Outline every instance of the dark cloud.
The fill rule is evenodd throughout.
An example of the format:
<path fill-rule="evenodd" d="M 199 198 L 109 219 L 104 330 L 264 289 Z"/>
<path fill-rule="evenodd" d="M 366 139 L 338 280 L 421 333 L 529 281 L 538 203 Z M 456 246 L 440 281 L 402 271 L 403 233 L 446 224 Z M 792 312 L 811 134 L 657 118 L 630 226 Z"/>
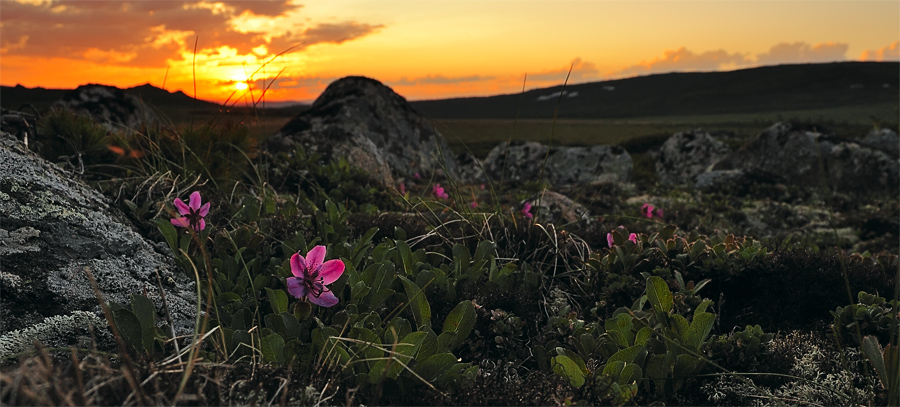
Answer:
<path fill-rule="evenodd" d="M 793 43 L 780 43 L 770 48 L 769 52 L 757 55 L 757 63 L 761 65 L 769 65 L 799 63 L 811 63 L 841 61 L 846 60 L 846 53 L 848 48 L 848 44 L 842 43 L 823 43 L 812 45 L 802 42 L 795 42 Z"/>
<path fill-rule="evenodd" d="M 707 51 L 702 53 L 695 53 L 684 47 L 674 50 L 664 51 L 663 57 L 628 67 L 613 74 L 613 76 L 628 76 L 677 71 L 709 71 L 718 70 L 728 66 L 741 66 L 751 62 L 746 56 L 740 53 L 729 53 L 724 50 Z"/>
<path fill-rule="evenodd" d="M 7 55 L 16 55 L 81 59 L 102 59 L 104 55 L 108 57 L 108 63 L 145 67 L 164 67 L 167 59 L 181 60 L 183 51 L 192 51 L 195 36 L 199 36 L 199 48 L 210 54 L 223 45 L 235 48 L 241 56 L 247 54 L 254 48 L 264 44 L 272 51 L 278 53 L 302 41 L 304 47 L 322 42 L 339 43 L 370 34 L 381 26 L 350 22 L 329 23 L 311 26 L 294 32 L 270 33 L 253 31 L 243 32 L 232 26 L 232 18 L 252 16 L 277 17 L 301 7 L 288 1 L 234 1 L 212 2 L 158 1 L 68 1 L 52 0 L 39 5 L 23 4 L 4 0 L 0 32 L 0 52 Z"/>
<path fill-rule="evenodd" d="M 394 81 L 389 81 L 389 85 L 394 86 L 402 86 L 423 85 L 427 84 L 432 85 L 439 85 L 465 83 L 492 80 L 496 78 L 492 76 L 486 76 L 476 75 L 457 77 L 448 77 L 441 75 L 431 75 L 423 77 L 409 79 L 405 77 Z"/>

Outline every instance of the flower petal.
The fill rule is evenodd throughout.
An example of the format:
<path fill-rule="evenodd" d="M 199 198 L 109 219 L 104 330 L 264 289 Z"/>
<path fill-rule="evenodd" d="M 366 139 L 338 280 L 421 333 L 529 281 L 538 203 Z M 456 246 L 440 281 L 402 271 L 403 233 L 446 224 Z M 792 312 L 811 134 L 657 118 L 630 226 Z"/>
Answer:
<path fill-rule="evenodd" d="M 190 225 L 188 219 L 183 217 L 179 217 L 181 218 L 173 218 L 169 221 L 175 226 L 182 227 L 189 227 Z"/>
<path fill-rule="evenodd" d="M 339 300 L 331 291 L 326 289 L 317 297 L 312 295 L 308 296 L 309 301 L 317 305 L 324 307 L 329 307 L 333 306 L 337 304 Z"/>
<path fill-rule="evenodd" d="M 345 268 L 345 265 L 342 260 L 336 259 L 325 261 L 319 269 L 319 277 L 322 278 L 322 284 L 330 284 L 337 280 L 343 273 Z"/>
<path fill-rule="evenodd" d="M 208 202 L 202 206 L 199 211 L 199 215 L 202 217 L 203 217 L 207 216 L 210 208 L 210 203 Z"/>
<path fill-rule="evenodd" d="M 326 247 L 321 245 L 316 246 L 307 253 L 306 260 L 306 264 L 309 270 L 314 271 L 319 268 L 322 264 L 324 260 L 326 253 Z"/>
<path fill-rule="evenodd" d="M 607 236 L 607 238 L 608 246 L 611 247 L 614 245 L 614 241 L 612 233 L 608 233 Z"/>
<path fill-rule="evenodd" d="M 628 240 L 632 241 L 633 243 L 637 244 L 637 237 L 636 233 L 630 233 Z"/>
<path fill-rule="evenodd" d="M 203 230 L 204 229 L 205 229 L 206 224 L 205 220 L 201 218 L 199 221 L 199 224 L 197 228 L 195 228 L 198 232 Z"/>
<path fill-rule="evenodd" d="M 287 290 L 290 294 L 296 298 L 301 299 L 307 296 L 308 292 L 306 287 L 300 278 L 290 277 L 286 279 Z"/>
<path fill-rule="evenodd" d="M 291 270 L 292 274 L 296 277 L 303 278 L 307 278 L 307 270 L 306 261 L 304 257 L 298 253 L 294 253 L 290 261 L 291 266 Z"/>
<path fill-rule="evenodd" d="M 191 209 L 197 210 L 200 208 L 201 204 L 201 197 L 199 191 L 194 191 L 190 196 L 190 205 L 189 205 Z"/>
<path fill-rule="evenodd" d="M 175 199 L 173 203 L 176 208 L 182 215 L 186 215 L 190 214 L 190 209 L 183 201 L 179 199 Z"/>

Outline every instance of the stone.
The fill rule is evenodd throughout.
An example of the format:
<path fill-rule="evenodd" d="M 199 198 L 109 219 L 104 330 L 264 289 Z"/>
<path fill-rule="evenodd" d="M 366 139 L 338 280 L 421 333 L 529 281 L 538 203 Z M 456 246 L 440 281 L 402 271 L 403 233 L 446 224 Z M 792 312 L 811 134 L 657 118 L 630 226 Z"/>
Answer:
<path fill-rule="evenodd" d="M 729 150 L 726 145 L 701 129 L 676 133 L 665 142 L 657 154 L 656 171 L 659 181 L 664 184 L 689 184 L 694 182 L 697 176 L 708 171 L 711 167 L 728 154 Z"/>
<path fill-rule="evenodd" d="M 860 144 L 870 148 L 876 149 L 886 153 L 890 156 L 896 158 L 900 158 L 900 135 L 894 130 L 887 128 L 883 128 L 879 129 L 874 129 L 867 134 L 860 142 Z"/>
<path fill-rule="evenodd" d="M 545 181 L 553 186 L 580 185 L 611 182 L 627 182 L 634 167 L 629 153 L 619 146 L 601 145 L 586 147 L 548 147 L 536 142 L 518 142 L 502 143 L 490 151 L 484 162 L 484 169 L 494 182 L 508 182 L 517 183 Z"/>
<path fill-rule="evenodd" d="M 575 202 L 570 198 L 560 193 L 545 189 L 540 193 L 525 201 L 532 205 L 531 212 L 539 223 L 552 223 L 558 225 L 568 224 L 578 222 L 590 222 L 592 219 L 588 210 L 582 205 Z"/>
<path fill-rule="evenodd" d="M 900 162 L 881 151 L 850 142 L 841 142 L 828 135 L 806 127 L 780 122 L 766 129 L 753 140 L 714 165 L 713 170 L 740 170 L 744 172 L 764 175 L 782 184 L 813 188 L 827 187 L 842 193 L 868 193 L 896 190 L 900 184 Z"/>
<path fill-rule="evenodd" d="M 456 155 L 458 181 L 470 184 L 485 183 L 487 180 L 484 173 L 483 163 L 470 153 L 467 152 Z"/>
<path fill-rule="evenodd" d="M 86 114 L 112 131 L 123 129 L 138 129 L 150 124 L 160 123 L 160 118 L 154 111 L 135 96 L 127 94 L 121 89 L 111 86 L 92 84 L 79 86 L 79 87 L 63 95 L 61 99 L 54 103 L 54 107 L 66 108 L 81 114 Z"/>
<path fill-rule="evenodd" d="M 196 309 L 195 283 L 176 267 L 170 253 L 162 253 L 134 230 L 124 214 L 114 207 L 99 193 L 28 150 L 9 133 L 0 133 L 0 293 L 0 348 L 10 351 L 16 347 L 15 343 L 31 343 L 20 336 L 30 332 L 40 338 L 59 337 L 59 333 L 46 332 L 53 326 L 69 327 L 81 321 L 105 320 L 84 270 L 89 268 L 106 300 L 129 306 L 132 294 L 145 294 L 157 305 L 158 321 L 165 318 L 159 284 L 160 280 L 176 334 L 185 335 L 193 332 Z M 93 314 L 97 319 L 88 318 L 85 313 Z M 64 343 L 56 343 L 52 346 L 69 346 Z"/>
<path fill-rule="evenodd" d="M 266 148 L 272 153 L 283 152 L 291 153 L 297 145 L 301 146 L 309 153 L 319 154 L 326 160 L 345 158 L 350 163 L 368 172 L 386 186 L 395 187 L 395 178 L 409 178 L 413 173 L 457 176 L 456 164 L 448 144 L 442 135 L 434 129 L 431 123 L 415 111 L 405 99 L 386 86 L 375 80 L 363 77 L 346 77 L 331 83 L 310 108 L 293 119 L 267 140 Z"/>

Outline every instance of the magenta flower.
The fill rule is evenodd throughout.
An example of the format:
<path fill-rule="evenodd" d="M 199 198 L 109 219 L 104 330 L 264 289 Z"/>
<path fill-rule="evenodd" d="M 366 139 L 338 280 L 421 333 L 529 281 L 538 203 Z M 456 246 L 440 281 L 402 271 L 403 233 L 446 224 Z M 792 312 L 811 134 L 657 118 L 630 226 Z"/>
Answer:
<path fill-rule="evenodd" d="M 476 201 L 472 201 L 470 204 L 470 206 L 472 209 L 477 208 L 478 205 Z"/>
<path fill-rule="evenodd" d="M 432 189 L 435 196 L 442 199 L 448 199 L 449 195 L 445 192 L 443 187 L 440 186 L 440 184 L 435 184 Z"/>
<path fill-rule="evenodd" d="M 338 298 L 325 286 L 337 280 L 344 273 L 345 265 L 341 260 L 335 259 L 323 262 L 326 252 L 325 246 L 319 245 L 310 250 L 305 258 L 297 252 L 290 259 L 291 271 L 294 276 L 286 279 L 287 290 L 290 294 L 299 299 L 304 299 L 323 307 L 330 307 L 338 303 Z"/>
<path fill-rule="evenodd" d="M 661 208 L 657 208 L 653 206 L 653 205 L 649 203 L 642 204 L 641 210 L 642 214 L 649 218 L 653 218 L 655 216 L 661 218 L 663 217 L 663 212 Z"/>
<path fill-rule="evenodd" d="M 417 180 L 419 180 L 421 177 L 419 173 L 420 172 L 415 172 L 413 175 L 413 177 Z"/>
<path fill-rule="evenodd" d="M 607 234 L 607 239 L 608 245 L 610 248 L 615 245 L 614 238 L 612 232 L 611 232 Z M 627 239 L 635 244 L 637 244 L 637 237 L 636 233 L 630 233 Z M 624 227 L 620 225 L 617 229 L 621 229 Z"/>
<path fill-rule="evenodd" d="M 181 227 L 191 227 L 197 231 L 202 231 L 206 225 L 204 218 L 208 213 L 211 206 L 209 202 L 201 206 L 201 197 L 199 191 L 194 191 L 190 196 L 188 205 L 179 199 L 174 200 L 174 205 L 182 216 L 177 218 L 172 218 L 171 223 L 176 226 Z"/>
<path fill-rule="evenodd" d="M 529 202 L 525 202 L 521 211 L 521 212 L 525 218 L 533 218 L 533 214 L 530 212 L 532 208 L 532 206 Z"/>
<path fill-rule="evenodd" d="M 608 246 L 609 247 L 611 248 L 614 244 L 614 239 L 612 234 L 611 232 L 607 234 L 607 238 Z"/>
<path fill-rule="evenodd" d="M 632 241 L 635 244 L 637 244 L 637 235 L 634 233 L 630 233 L 628 240 Z"/>
<path fill-rule="evenodd" d="M 399 189 L 401 195 L 405 195 L 406 193 L 406 188 L 405 183 L 401 183 Z"/>

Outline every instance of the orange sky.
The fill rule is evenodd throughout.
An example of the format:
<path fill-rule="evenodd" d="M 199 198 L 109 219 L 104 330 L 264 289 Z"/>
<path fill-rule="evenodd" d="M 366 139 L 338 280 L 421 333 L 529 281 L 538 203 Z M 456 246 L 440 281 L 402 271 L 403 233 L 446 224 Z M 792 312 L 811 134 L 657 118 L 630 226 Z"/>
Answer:
<path fill-rule="evenodd" d="M 195 78 L 197 97 L 221 102 L 230 96 L 241 102 L 258 97 L 267 86 L 266 101 L 313 101 L 332 80 L 351 74 L 377 78 L 411 100 L 519 92 L 527 73 L 527 89 L 563 83 L 570 65 L 574 68 L 569 82 L 577 83 L 663 72 L 726 70 L 770 64 L 860 60 L 900 60 L 900 1 L 679 1 L 534 1 L 348 0 L 292 1 L 100 1 L 0 0 L 0 84 L 69 89 L 90 82 L 129 87 L 147 83 L 193 95 Z"/>

